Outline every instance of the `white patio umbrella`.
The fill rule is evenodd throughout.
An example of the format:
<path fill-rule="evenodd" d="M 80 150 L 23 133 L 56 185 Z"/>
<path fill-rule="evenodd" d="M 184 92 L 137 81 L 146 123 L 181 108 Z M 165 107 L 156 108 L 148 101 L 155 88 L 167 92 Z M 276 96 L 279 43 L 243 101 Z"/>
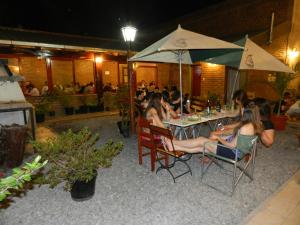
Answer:
<path fill-rule="evenodd" d="M 246 37 L 234 43 L 245 48 L 242 52 L 233 52 L 218 56 L 210 58 L 203 60 L 206 62 L 217 64 L 226 65 L 238 69 L 235 78 L 231 95 L 231 99 L 236 85 L 238 74 L 240 70 L 256 70 L 269 71 L 289 73 L 296 73 L 292 69 L 275 57 L 256 44 L 252 41 L 246 36 Z M 203 59 L 201 55 L 195 56 L 198 60 Z"/>
<path fill-rule="evenodd" d="M 192 64 L 197 61 L 194 57 L 195 56 L 201 55 L 205 59 L 234 51 L 242 51 L 244 48 L 235 44 L 224 41 L 197 33 L 183 29 L 179 24 L 177 30 L 174 31 L 135 55 L 128 60 L 131 61 L 137 61 L 156 62 L 175 63 L 179 63 L 180 86 L 181 102 L 181 112 L 183 112 L 182 97 L 182 64 Z"/>

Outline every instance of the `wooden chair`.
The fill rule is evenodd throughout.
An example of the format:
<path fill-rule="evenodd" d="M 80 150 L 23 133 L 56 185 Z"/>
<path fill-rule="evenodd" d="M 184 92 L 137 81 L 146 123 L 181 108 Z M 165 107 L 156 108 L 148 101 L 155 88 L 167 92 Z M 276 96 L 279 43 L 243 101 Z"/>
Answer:
<path fill-rule="evenodd" d="M 143 157 L 149 155 L 150 155 L 151 171 L 154 171 L 155 169 L 156 156 L 155 151 L 155 147 L 154 143 L 158 141 L 159 140 L 152 140 L 152 136 L 150 132 L 150 121 L 140 116 L 138 118 L 138 151 L 139 165 L 143 164 Z M 165 155 L 160 159 L 165 159 L 165 165 L 168 165 L 168 157 L 169 156 Z M 143 152 L 143 148 L 145 148 L 149 149 L 149 151 Z"/>
<path fill-rule="evenodd" d="M 157 160 L 161 166 L 156 170 L 156 174 L 161 170 L 165 169 L 169 172 L 173 179 L 174 183 L 176 182 L 176 179 L 188 173 L 192 174 L 191 168 L 190 167 L 187 163 L 187 162 L 191 157 L 192 155 L 182 151 L 175 149 L 172 140 L 173 140 L 173 136 L 170 130 L 168 129 L 150 125 L 151 134 L 152 134 L 151 138 L 154 143 Z M 175 176 L 172 172 L 171 169 L 175 166 L 177 162 L 180 162 L 184 164 L 184 165 L 189 169 Z M 166 144 L 159 144 L 158 142 L 154 142 L 154 137 L 156 136 L 160 137 L 163 139 L 168 139 L 170 140 L 172 145 L 172 149 L 170 150 L 164 145 Z M 173 158 L 173 162 L 169 164 L 165 165 L 163 164 L 159 158 L 159 154 L 167 155 Z"/>

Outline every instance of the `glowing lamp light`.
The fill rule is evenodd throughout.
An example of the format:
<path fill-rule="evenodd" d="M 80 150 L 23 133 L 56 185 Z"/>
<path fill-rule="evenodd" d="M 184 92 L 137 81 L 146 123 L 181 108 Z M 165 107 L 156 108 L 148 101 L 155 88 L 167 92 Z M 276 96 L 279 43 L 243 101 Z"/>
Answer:
<path fill-rule="evenodd" d="M 292 48 L 294 49 L 288 51 L 288 55 L 290 59 L 294 59 L 298 57 L 299 55 L 299 50 L 298 52 L 296 48 Z"/>
<path fill-rule="evenodd" d="M 96 57 L 95 62 L 98 63 L 102 63 L 103 62 L 103 58 L 101 57 Z"/>
<path fill-rule="evenodd" d="M 217 64 L 209 63 L 206 64 L 210 67 L 214 67 L 219 66 Z"/>
<path fill-rule="evenodd" d="M 122 27 L 121 29 L 123 36 L 125 42 L 133 42 L 135 38 L 137 30 L 135 27 L 131 26 L 124 26 L 126 27 Z"/>

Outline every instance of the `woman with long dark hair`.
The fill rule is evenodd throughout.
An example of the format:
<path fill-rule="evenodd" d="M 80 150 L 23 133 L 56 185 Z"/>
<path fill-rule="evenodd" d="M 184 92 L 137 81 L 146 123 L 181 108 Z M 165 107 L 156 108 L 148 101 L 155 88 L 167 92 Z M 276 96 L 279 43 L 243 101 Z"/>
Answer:
<path fill-rule="evenodd" d="M 272 145 L 275 139 L 275 131 L 273 123 L 272 123 L 270 118 L 271 114 L 271 108 L 267 100 L 263 98 L 255 98 L 254 100 L 254 104 L 258 106 L 260 115 L 260 119 L 263 127 L 263 131 L 261 132 L 260 139 L 263 144 L 267 147 L 273 146 Z"/>

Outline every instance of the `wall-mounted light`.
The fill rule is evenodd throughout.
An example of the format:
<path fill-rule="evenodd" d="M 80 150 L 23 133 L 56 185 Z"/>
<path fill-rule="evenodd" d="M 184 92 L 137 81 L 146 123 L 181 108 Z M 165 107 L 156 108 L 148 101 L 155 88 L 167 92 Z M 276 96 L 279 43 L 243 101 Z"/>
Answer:
<path fill-rule="evenodd" d="M 210 67 L 214 67 L 218 66 L 218 64 L 208 63 L 206 64 Z"/>
<path fill-rule="evenodd" d="M 298 52 L 296 48 L 294 48 L 291 50 L 292 49 L 288 50 L 288 56 L 290 60 L 292 60 L 298 57 L 299 55 L 299 50 Z"/>
<path fill-rule="evenodd" d="M 95 60 L 96 63 L 102 63 L 103 62 L 103 58 L 101 57 L 96 57 Z"/>

